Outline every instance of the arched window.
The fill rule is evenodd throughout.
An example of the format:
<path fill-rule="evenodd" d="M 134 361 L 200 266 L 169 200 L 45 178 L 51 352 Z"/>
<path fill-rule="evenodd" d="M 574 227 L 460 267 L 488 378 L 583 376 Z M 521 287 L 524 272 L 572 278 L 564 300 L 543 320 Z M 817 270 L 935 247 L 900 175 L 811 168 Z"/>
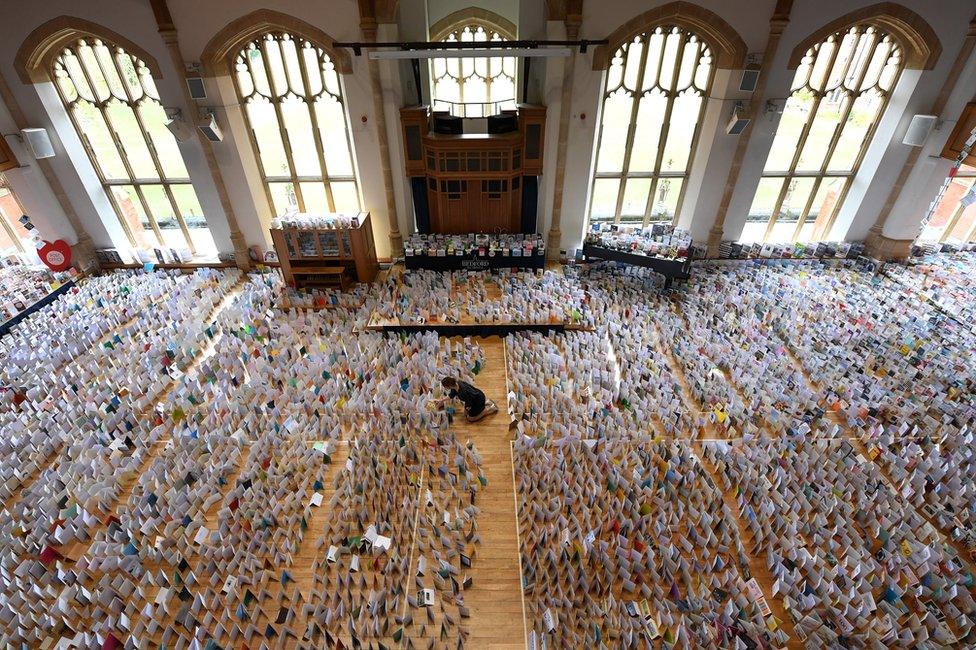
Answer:
<path fill-rule="evenodd" d="M 827 237 L 871 141 L 876 127 L 903 66 L 901 50 L 891 36 L 871 25 L 857 25 L 832 34 L 808 49 L 799 64 L 747 220 L 741 239 L 745 241 L 767 241 L 776 243 L 817 241 Z"/>
<path fill-rule="evenodd" d="M 52 75 L 60 96 L 131 243 L 138 247 L 161 246 L 190 249 L 193 254 L 215 254 L 216 248 L 175 139 L 165 125 L 167 121 L 153 78 L 145 63 L 119 46 L 100 38 L 85 36 L 64 47 L 53 60 Z"/>
<path fill-rule="evenodd" d="M 681 206 L 714 67 L 711 49 L 694 33 L 679 26 L 660 26 L 638 35 L 621 45 L 612 58 L 608 69 L 594 176 L 591 192 L 590 220 L 645 224 L 674 220 Z"/>
<path fill-rule="evenodd" d="M 919 240 L 925 242 L 967 242 L 976 241 L 976 167 L 962 165 L 951 179 L 935 210 L 919 236 Z"/>
<path fill-rule="evenodd" d="M 314 213 L 359 211 L 361 207 L 348 125 L 336 66 L 326 51 L 308 39 L 275 29 L 253 38 L 234 57 L 234 79 L 270 205 L 278 216 L 290 211 Z"/>
<path fill-rule="evenodd" d="M 432 96 L 432 110 L 444 110 L 461 117 L 479 118 L 497 114 L 501 109 L 516 109 L 516 59 L 512 57 L 494 57 L 490 58 L 431 58 Z M 496 42 L 510 40 L 509 35 L 503 35 L 500 30 L 483 21 L 471 20 L 444 33 L 434 36 L 436 40 L 447 42 Z"/>

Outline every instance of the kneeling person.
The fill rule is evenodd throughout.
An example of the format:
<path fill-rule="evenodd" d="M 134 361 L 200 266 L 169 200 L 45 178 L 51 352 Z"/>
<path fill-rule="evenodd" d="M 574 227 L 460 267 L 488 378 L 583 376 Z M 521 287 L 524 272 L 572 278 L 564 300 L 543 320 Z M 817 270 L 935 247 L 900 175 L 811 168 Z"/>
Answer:
<path fill-rule="evenodd" d="M 482 391 L 470 384 L 452 377 L 444 377 L 441 385 L 447 390 L 450 398 L 457 398 L 463 403 L 467 421 L 474 422 L 497 412 L 497 407 L 492 401 L 488 400 Z"/>

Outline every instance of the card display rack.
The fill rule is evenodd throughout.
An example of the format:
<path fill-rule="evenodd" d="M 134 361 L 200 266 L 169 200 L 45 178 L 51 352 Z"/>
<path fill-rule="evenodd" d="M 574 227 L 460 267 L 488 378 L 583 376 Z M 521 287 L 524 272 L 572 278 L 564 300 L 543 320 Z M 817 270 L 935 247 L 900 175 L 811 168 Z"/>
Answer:
<path fill-rule="evenodd" d="M 288 284 L 297 288 L 309 286 L 335 286 L 346 288 L 352 281 L 371 282 L 375 277 L 379 269 L 369 213 L 360 213 L 357 227 L 322 228 L 318 227 L 292 227 L 272 228 L 271 233 L 283 277 Z"/>
<path fill-rule="evenodd" d="M 0 323 L 0 337 L 7 335 L 12 329 L 15 326 L 23 320 L 53 302 L 76 286 L 76 281 L 72 279 L 51 290 L 47 295 L 30 304 Z"/>
<path fill-rule="evenodd" d="M 674 279 L 688 280 L 691 274 L 691 258 L 687 257 L 673 259 L 623 251 L 585 243 L 582 252 L 585 261 L 593 261 L 598 260 L 619 262 L 651 268 L 665 276 L 665 288 L 670 288 Z"/>

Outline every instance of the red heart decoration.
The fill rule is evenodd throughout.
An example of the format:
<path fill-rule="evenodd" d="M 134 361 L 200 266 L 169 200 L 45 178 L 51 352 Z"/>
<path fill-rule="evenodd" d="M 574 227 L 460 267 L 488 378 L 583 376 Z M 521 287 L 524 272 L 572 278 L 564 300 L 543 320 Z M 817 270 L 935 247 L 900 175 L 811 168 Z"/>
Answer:
<path fill-rule="evenodd" d="M 60 239 L 53 242 L 44 241 L 44 246 L 38 250 L 38 254 L 41 261 L 53 271 L 63 271 L 69 268 L 71 263 L 71 248 L 69 244 L 63 240 Z"/>

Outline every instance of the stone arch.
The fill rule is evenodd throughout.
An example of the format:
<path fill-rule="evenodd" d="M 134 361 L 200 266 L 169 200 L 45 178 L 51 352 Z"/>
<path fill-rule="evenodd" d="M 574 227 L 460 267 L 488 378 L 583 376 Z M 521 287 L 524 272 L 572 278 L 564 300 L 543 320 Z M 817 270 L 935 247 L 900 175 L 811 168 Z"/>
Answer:
<path fill-rule="evenodd" d="M 45 22 L 30 33 L 22 43 L 15 56 L 14 65 L 18 75 L 23 83 L 28 84 L 50 81 L 51 77 L 50 71 L 54 60 L 66 46 L 81 38 L 97 38 L 122 48 L 131 55 L 141 60 L 149 70 L 153 78 L 158 79 L 163 78 L 157 60 L 143 48 L 121 35 L 96 23 L 72 16 L 63 15 Z"/>
<path fill-rule="evenodd" d="M 340 74 L 350 73 L 352 69 L 349 53 L 345 50 L 334 46 L 335 40 L 322 30 L 304 21 L 284 13 L 266 9 L 260 9 L 233 20 L 212 37 L 202 51 L 201 62 L 206 73 L 211 76 L 226 75 L 232 72 L 232 59 L 249 42 L 260 35 L 269 31 L 281 30 L 306 39 L 325 50 L 332 60 Z"/>
<path fill-rule="evenodd" d="M 826 24 L 801 41 L 792 51 L 788 64 L 788 69 L 796 69 L 809 49 L 833 34 L 856 25 L 872 25 L 891 35 L 894 40 L 901 46 L 906 69 L 933 69 L 942 51 L 941 42 L 932 27 L 918 14 L 899 4 L 892 2 L 881 2 L 848 13 Z"/>
<path fill-rule="evenodd" d="M 679 0 L 655 8 L 633 17 L 609 35 L 608 44 L 599 46 L 594 53 L 593 70 L 603 70 L 608 68 L 613 54 L 623 44 L 637 35 L 661 25 L 674 25 L 688 29 L 698 35 L 709 47 L 714 55 L 716 68 L 733 69 L 742 67 L 747 50 L 746 44 L 733 27 L 716 14 L 701 6 Z"/>
<path fill-rule="evenodd" d="M 517 26 L 505 17 L 495 12 L 475 6 L 472 6 L 449 13 L 429 27 L 429 38 L 432 42 L 441 40 L 454 30 L 465 25 L 474 23 L 486 26 L 496 31 L 506 40 L 515 40 L 517 36 Z"/>

